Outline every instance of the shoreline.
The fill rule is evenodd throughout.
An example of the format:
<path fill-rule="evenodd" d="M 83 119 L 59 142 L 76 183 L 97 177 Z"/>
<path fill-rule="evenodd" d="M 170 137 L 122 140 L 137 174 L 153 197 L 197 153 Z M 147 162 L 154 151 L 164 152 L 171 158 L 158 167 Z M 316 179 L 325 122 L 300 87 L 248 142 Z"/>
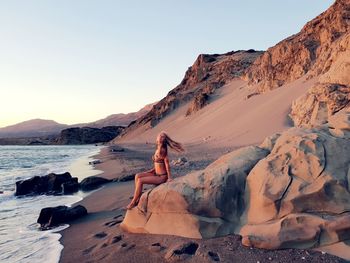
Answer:
<path fill-rule="evenodd" d="M 240 259 L 236 262 L 251 262 L 276 260 L 280 262 L 302 262 L 306 259 L 327 262 L 346 262 L 341 259 L 326 253 L 314 250 L 296 249 L 274 250 L 267 250 L 244 247 L 238 235 L 230 235 L 216 238 L 199 240 L 175 236 L 148 234 L 135 234 L 124 232 L 119 226 L 123 219 L 125 214 L 124 206 L 131 200 L 134 189 L 134 180 L 125 182 L 113 182 L 106 185 L 85 197 L 74 205 L 80 204 L 85 206 L 89 212 L 87 216 L 72 222 L 68 228 L 60 232 L 61 236 L 60 242 L 63 246 L 59 262 L 74 262 L 79 261 L 88 262 L 114 262 L 117 258 L 119 262 L 165 262 L 166 251 L 179 244 L 193 242 L 199 246 L 195 256 L 182 259 L 187 262 L 211 262 L 218 258 L 223 262 L 229 262 L 233 258 Z M 126 150 L 122 152 L 110 152 L 111 146 L 103 147 L 99 153 L 93 157 L 102 161 L 94 167 L 104 172 L 98 175 L 110 179 L 146 169 L 151 165 L 150 158 L 153 149 L 151 144 L 119 144 Z M 203 148 L 199 145 L 192 145 L 187 157 L 192 162 L 191 167 L 178 167 L 171 165 L 172 173 L 175 178 L 186 174 L 190 171 L 201 169 L 223 154 L 232 149 L 223 148 L 208 151 L 203 154 Z M 144 190 L 154 187 L 147 185 Z M 177 158 L 171 153 L 172 160 Z"/>

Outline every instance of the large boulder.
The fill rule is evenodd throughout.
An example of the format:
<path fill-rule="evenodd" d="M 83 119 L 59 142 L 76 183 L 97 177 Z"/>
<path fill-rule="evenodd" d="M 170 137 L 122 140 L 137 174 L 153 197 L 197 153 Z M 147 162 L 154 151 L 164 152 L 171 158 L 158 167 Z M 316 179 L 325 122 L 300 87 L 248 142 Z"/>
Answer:
<path fill-rule="evenodd" d="M 206 238 L 220 236 L 233 233 L 240 224 L 240 218 L 246 206 L 244 198 L 244 193 L 246 177 L 249 172 L 259 160 L 266 156 L 270 152 L 255 146 L 248 146 L 229 153 L 220 158 L 201 171 L 194 172 L 183 177 L 177 178 L 169 183 L 165 183 L 143 194 L 137 207 L 127 211 L 125 218 L 121 225 L 122 228 L 130 232 L 143 233 L 168 234 L 194 238 Z"/>
<path fill-rule="evenodd" d="M 77 182 L 77 178 L 73 178 L 69 172 L 65 172 L 67 173 L 59 174 L 51 173 L 47 175 L 43 176 L 36 176 L 26 180 L 16 181 L 16 190 L 15 195 L 18 196 L 25 195 L 48 194 L 60 194 L 62 191 L 62 185 L 65 183 L 72 183 Z"/>
<path fill-rule="evenodd" d="M 329 244 L 350 238 L 350 139 L 333 136 L 325 125 L 317 129 L 292 128 L 284 132 L 277 140 L 270 154 L 265 158 L 259 161 L 249 174 L 247 180 L 246 194 L 249 199 L 249 208 L 246 212 L 247 224 L 239 231 L 243 237 L 242 241 L 244 245 L 273 249 L 289 247 L 311 247 Z M 340 122 L 338 127 L 350 129 L 349 122 Z"/>
<path fill-rule="evenodd" d="M 87 211 L 85 207 L 81 205 L 77 205 L 77 206 L 70 208 L 66 206 L 49 207 L 45 208 L 42 209 L 38 218 L 37 221 L 41 226 L 41 229 L 45 229 L 57 226 L 64 223 L 71 221 L 86 215 Z"/>

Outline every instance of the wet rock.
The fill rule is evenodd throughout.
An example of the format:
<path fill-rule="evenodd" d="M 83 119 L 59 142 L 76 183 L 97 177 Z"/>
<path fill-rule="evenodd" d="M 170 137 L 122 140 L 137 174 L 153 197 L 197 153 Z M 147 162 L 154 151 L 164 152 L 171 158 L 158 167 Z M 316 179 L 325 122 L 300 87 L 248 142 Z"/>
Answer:
<path fill-rule="evenodd" d="M 104 184 L 111 182 L 113 180 L 111 180 L 104 178 L 95 176 L 91 176 L 84 179 L 80 182 L 80 189 L 84 191 L 90 191 L 98 188 Z"/>
<path fill-rule="evenodd" d="M 37 221 L 41 226 L 41 229 L 44 230 L 48 228 L 54 227 L 71 221 L 81 217 L 87 215 L 87 211 L 85 207 L 81 205 L 77 205 L 77 206 L 70 208 L 66 206 L 61 206 L 44 208 L 42 209 L 38 218 Z"/>
<path fill-rule="evenodd" d="M 16 182 L 16 189 L 15 196 L 26 195 L 49 194 L 58 194 L 62 193 L 63 187 L 61 186 L 65 183 L 74 183 L 78 180 L 70 175 L 71 174 L 67 172 L 62 174 L 56 174 L 52 173 L 45 176 L 36 176 L 29 179 Z"/>

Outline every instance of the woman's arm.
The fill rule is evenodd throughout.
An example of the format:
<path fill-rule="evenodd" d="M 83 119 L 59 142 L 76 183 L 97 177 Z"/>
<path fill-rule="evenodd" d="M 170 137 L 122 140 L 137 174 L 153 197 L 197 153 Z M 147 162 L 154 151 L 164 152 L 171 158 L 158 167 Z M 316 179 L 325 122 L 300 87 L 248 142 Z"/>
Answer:
<path fill-rule="evenodd" d="M 170 181 L 174 179 L 171 177 L 171 175 L 169 161 L 168 157 L 165 157 L 164 160 L 165 166 L 167 173 L 167 181 Z"/>

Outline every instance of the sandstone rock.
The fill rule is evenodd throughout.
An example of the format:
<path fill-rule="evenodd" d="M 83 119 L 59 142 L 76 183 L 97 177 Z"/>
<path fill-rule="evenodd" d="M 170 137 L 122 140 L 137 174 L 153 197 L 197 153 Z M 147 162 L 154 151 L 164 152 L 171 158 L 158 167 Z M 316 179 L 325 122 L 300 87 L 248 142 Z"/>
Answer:
<path fill-rule="evenodd" d="M 311 127 L 321 125 L 327 122 L 330 117 L 337 112 L 346 107 L 350 107 L 350 86 L 346 86 L 338 84 L 318 84 L 313 87 L 309 89 L 307 93 L 296 100 L 292 103 L 291 112 L 289 115 L 292 119 L 295 126 L 300 127 Z"/>
<path fill-rule="evenodd" d="M 350 213 L 349 167 L 350 163 L 350 140 L 334 137 L 327 130 L 292 128 L 281 134 L 277 140 L 270 154 L 258 162 L 248 175 L 246 193 L 249 198 L 249 203 L 247 213 L 247 224 L 242 228 L 240 233 L 243 237 L 243 243 L 247 245 L 266 248 L 278 248 L 298 246 L 309 247 L 333 243 L 350 236 L 350 224 L 344 224 Z"/>
<path fill-rule="evenodd" d="M 281 134 L 280 133 L 276 133 L 272 135 L 265 138 L 263 142 L 259 145 L 260 148 L 267 149 L 265 150 L 271 151 L 275 144 L 277 139 L 279 138 Z"/>
<path fill-rule="evenodd" d="M 195 238 L 205 238 L 225 235 L 226 234 L 233 233 L 240 223 L 240 217 L 244 210 L 246 205 L 244 199 L 245 178 L 256 162 L 267 155 L 268 151 L 255 146 L 249 146 L 237 150 L 221 157 L 202 171 L 198 171 L 176 179 L 169 183 L 165 183 L 155 188 L 144 193 L 141 197 L 138 206 L 132 209 L 127 211 L 125 218 L 120 226 L 127 231 L 134 232 L 164 234 L 170 234 Z"/>
<path fill-rule="evenodd" d="M 104 184 L 111 182 L 113 181 L 105 178 L 95 176 L 91 176 L 84 179 L 80 182 L 80 189 L 84 191 L 90 191 L 96 189 Z"/>
<path fill-rule="evenodd" d="M 42 230 L 60 225 L 61 224 L 66 223 L 86 215 L 87 211 L 85 207 L 81 205 L 77 205 L 76 207 L 70 208 L 66 206 L 61 206 L 44 208 L 42 209 L 38 218 L 37 221 L 41 226 Z"/>
<path fill-rule="evenodd" d="M 337 113 L 329 118 L 328 124 L 330 133 L 334 136 L 345 138 L 350 138 L 350 107 L 342 110 Z"/>
<path fill-rule="evenodd" d="M 27 180 L 23 180 L 16 182 L 16 189 L 15 196 L 25 195 L 48 194 L 58 194 L 62 192 L 62 184 L 72 182 L 76 182 L 77 178 L 72 178 L 71 174 L 67 172 L 62 174 L 56 174 L 52 173 L 45 176 L 36 176 Z"/>

